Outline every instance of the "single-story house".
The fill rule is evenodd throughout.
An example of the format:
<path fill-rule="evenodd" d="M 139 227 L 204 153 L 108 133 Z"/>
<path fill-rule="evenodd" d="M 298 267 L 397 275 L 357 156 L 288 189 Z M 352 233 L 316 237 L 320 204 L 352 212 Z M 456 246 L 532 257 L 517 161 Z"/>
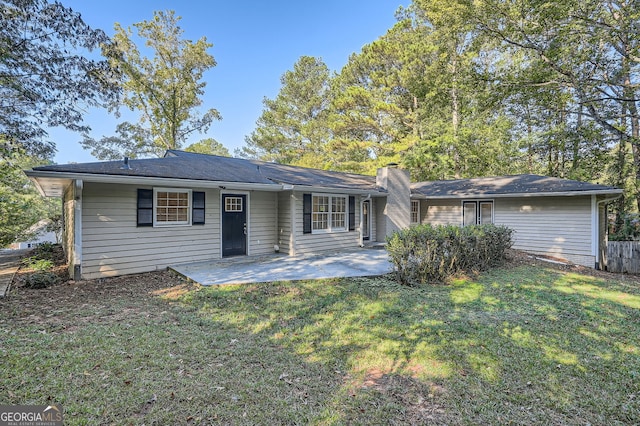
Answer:
<path fill-rule="evenodd" d="M 515 247 L 535 253 L 552 255 L 591 267 L 599 265 L 606 231 L 605 204 L 622 193 L 617 188 L 567 180 L 530 175 L 449 181 L 410 183 L 408 172 L 393 166 L 381 168 L 375 176 L 326 171 L 244 159 L 223 157 L 168 150 L 163 158 L 42 166 L 26 172 L 44 196 L 62 196 L 64 223 L 63 241 L 73 279 L 88 279 L 157 270 L 174 264 L 236 256 L 253 256 L 279 252 L 295 255 L 351 248 L 384 241 L 392 232 L 415 223 L 452 224 L 493 223 L 507 225 L 515 230 Z"/>

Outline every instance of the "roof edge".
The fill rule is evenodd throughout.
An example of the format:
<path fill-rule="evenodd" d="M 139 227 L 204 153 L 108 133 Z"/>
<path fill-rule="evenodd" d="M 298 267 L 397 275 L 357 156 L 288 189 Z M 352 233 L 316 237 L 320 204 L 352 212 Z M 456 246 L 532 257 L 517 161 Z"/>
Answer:
<path fill-rule="evenodd" d="M 151 185 L 161 183 L 164 185 L 181 186 L 187 186 L 204 188 L 211 187 L 222 187 L 234 189 L 259 189 L 267 191 L 277 191 L 282 190 L 282 185 L 274 183 L 270 184 L 204 180 L 176 178 L 120 175 L 80 173 L 34 170 L 28 170 L 24 173 L 31 178 L 37 178 L 48 179 L 46 178 L 81 180 L 87 182 L 112 183 L 119 184 L 146 184 Z"/>
<path fill-rule="evenodd" d="M 500 193 L 469 193 L 450 195 L 443 195 L 429 196 L 417 191 L 411 195 L 418 195 L 425 199 L 453 199 L 476 198 L 523 198 L 540 197 L 563 196 L 578 196 L 595 195 L 618 194 L 622 194 L 624 190 L 616 188 L 610 188 L 612 189 L 592 190 L 561 191 L 553 192 L 541 192 L 519 193 L 508 193 L 504 194 Z"/>
<path fill-rule="evenodd" d="M 289 190 L 303 192 L 313 192 L 355 194 L 366 194 L 386 196 L 386 192 L 375 189 L 355 189 L 321 186 L 306 186 L 275 183 L 255 183 L 188 179 L 176 178 L 154 177 L 83 173 L 35 170 L 27 170 L 23 172 L 35 183 L 41 192 L 41 186 L 37 179 L 60 179 L 81 180 L 87 182 L 139 185 L 156 185 L 160 184 L 181 187 L 187 186 L 201 188 L 212 188 L 246 190 L 259 190 L 273 192 Z"/>

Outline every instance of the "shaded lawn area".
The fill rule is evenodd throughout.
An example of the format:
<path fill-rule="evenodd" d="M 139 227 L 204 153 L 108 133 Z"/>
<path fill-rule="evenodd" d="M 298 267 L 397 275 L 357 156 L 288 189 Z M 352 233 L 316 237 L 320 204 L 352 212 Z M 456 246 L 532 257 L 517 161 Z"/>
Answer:
<path fill-rule="evenodd" d="M 187 285 L 168 273 L 155 273 L 34 290 L 18 289 L 7 300 L 0 300 L 0 401 L 4 404 L 62 404 L 67 424 L 397 424 L 580 424 L 607 425 L 640 423 L 640 286 L 634 281 L 615 281 L 537 266 L 525 265 L 494 270 L 473 278 L 460 278 L 450 285 L 415 288 L 401 287 L 387 277 L 312 281 L 204 288 Z"/>

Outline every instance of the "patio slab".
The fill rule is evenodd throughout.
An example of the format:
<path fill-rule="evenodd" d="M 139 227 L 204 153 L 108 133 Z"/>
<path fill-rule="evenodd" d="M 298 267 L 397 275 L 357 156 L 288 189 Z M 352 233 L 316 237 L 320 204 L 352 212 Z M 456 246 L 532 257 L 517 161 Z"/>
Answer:
<path fill-rule="evenodd" d="M 176 265 L 169 268 L 190 279 L 203 285 L 216 285 L 318 279 L 383 275 L 395 270 L 385 249 L 361 249 L 304 256 L 290 256 L 279 254 L 256 257 L 243 257 Z"/>

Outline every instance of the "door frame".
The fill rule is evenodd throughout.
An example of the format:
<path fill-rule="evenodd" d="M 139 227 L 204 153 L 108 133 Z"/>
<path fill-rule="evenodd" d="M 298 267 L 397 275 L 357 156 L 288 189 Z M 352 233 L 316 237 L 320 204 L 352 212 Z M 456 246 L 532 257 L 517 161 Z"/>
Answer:
<path fill-rule="evenodd" d="M 496 222 L 494 221 L 495 213 L 495 203 L 493 199 L 468 199 L 466 200 L 462 200 L 462 226 L 466 226 L 465 223 L 466 216 L 465 211 L 465 205 L 475 205 L 474 218 L 474 223 L 469 223 L 469 225 L 479 225 L 481 222 L 481 210 L 483 204 L 487 204 L 491 205 L 491 217 L 490 219 L 492 224 Z"/>
<path fill-rule="evenodd" d="M 245 256 L 250 256 L 250 235 L 251 231 L 250 208 L 250 191 L 221 190 L 219 197 L 219 257 L 223 259 L 223 218 L 224 210 L 223 195 L 242 195 L 246 197 L 245 210 L 247 227 L 246 240 L 246 245 Z"/>
<path fill-rule="evenodd" d="M 361 219 L 362 227 L 362 241 L 371 241 L 371 235 L 372 225 L 371 221 L 372 217 L 372 208 L 373 204 L 370 199 L 362 201 L 361 211 L 362 213 Z M 368 205 L 367 215 L 368 217 L 368 225 L 366 230 L 365 228 L 365 219 L 364 221 L 365 214 L 365 210 L 364 206 L 366 202 Z M 365 238 L 365 233 L 367 235 Z"/>

